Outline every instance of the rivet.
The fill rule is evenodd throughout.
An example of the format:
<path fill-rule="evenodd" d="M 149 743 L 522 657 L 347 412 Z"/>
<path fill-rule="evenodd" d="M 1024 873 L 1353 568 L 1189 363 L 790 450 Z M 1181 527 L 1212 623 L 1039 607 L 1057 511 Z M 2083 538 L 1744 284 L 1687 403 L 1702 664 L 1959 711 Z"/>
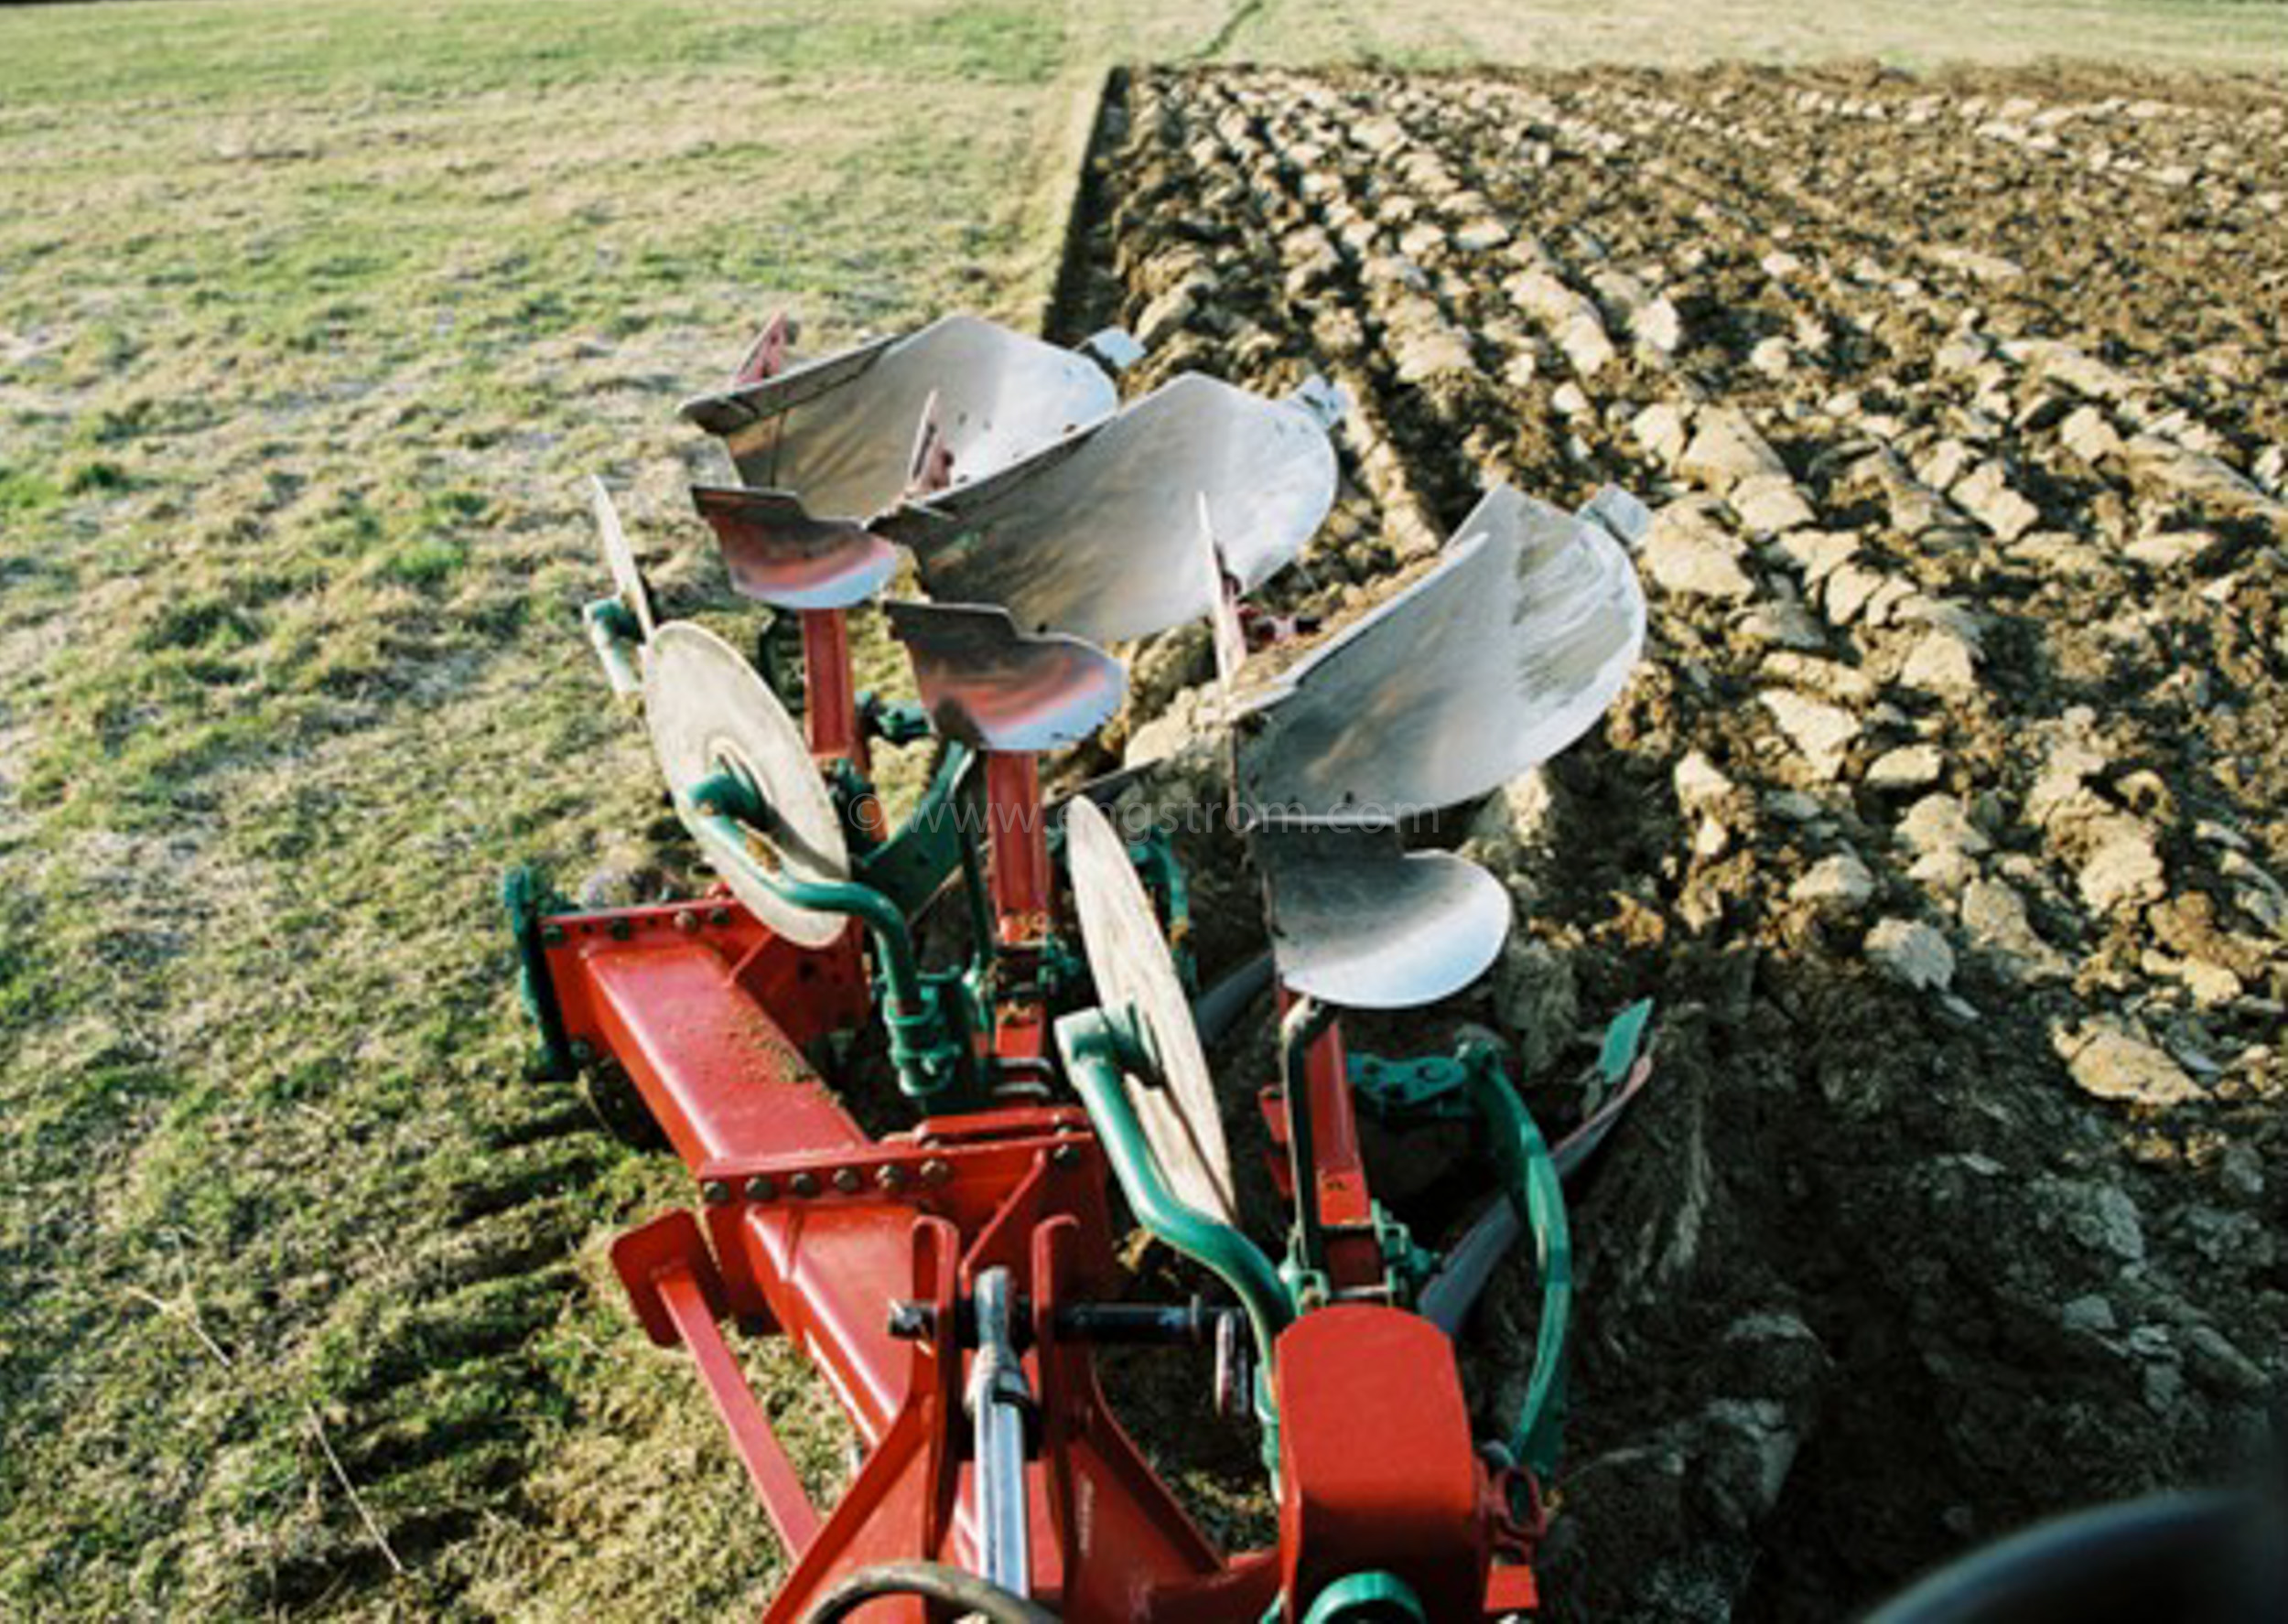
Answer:
<path fill-rule="evenodd" d="M 702 1198 L 706 1204 L 712 1206 L 723 1205 L 732 1200 L 732 1189 L 728 1183 L 719 1180 L 707 1180 L 703 1182 L 701 1188 Z"/>
<path fill-rule="evenodd" d="M 818 1179 L 815 1174 L 806 1171 L 794 1174 L 790 1180 L 790 1189 L 798 1197 L 812 1197 L 818 1193 L 820 1187 Z"/>
<path fill-rule="evenodd" d="M 698 916 L 691 909 L 684 909 L 676 911 L 673 917 L 674 927 L 679 931 L 688 934 L 696 931 L 699 927 Z"/>
<path fill-rule="evenodd" d="M 876 1184 L 885 1191 L 895 1192 L 902 1188 L 907 1180 L 904 1170 L 895 1164 L 885 1164 L 877 1170 Z"/>
<path fill-rule="evenodd" d="M 744 1192 L 748 1199 L 754 1201 L 768 1201 L 776 1195 L 776 1186 L 774 1180 L 765 1175 L 754 1175 L 746 1179 L 744 1186 Z"/>
<path fill-rule="evenodd" d="M 861 1176 L 856 1168 L 843 1167 L 836 1171 L 831 1178 L 836 1189 L 846 1194 L 856 1193 L 861 1187 Z"/>
<path fill-rule="evenodd" d="M 950 1179 L 953 1171 L 950 1163 L 941 1158 L 932 1158 L 923 1164 L 921 1170 L 922 1179 L 932 1185 L 941 1185 Z"/>

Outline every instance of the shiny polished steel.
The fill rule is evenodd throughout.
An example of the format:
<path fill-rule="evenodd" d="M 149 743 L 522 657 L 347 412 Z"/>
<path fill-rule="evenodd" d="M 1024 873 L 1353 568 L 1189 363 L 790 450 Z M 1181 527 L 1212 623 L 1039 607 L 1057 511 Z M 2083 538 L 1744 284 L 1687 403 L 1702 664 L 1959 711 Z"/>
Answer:
<path fill-rule="evenodd" d="M 861 527 L 842 520 L 814 520 L 797 499 L 784 491 L 739 487 L 693 485 L 694 506 L 714 531 L 733 587 L 742 596 L 780 608 L 797 610 L 843 608 L 866 601 L 890 577 L 898 564 L 897 549 Z"/>
<path fill-rule="evenodd" d="M 922 703 L 941 736 L 984 750 L 1033 753 L 1079 742 L 1117 712 L 1126 690 L 1126 670 L 1119 661 L 1081 639 L 1055 634 L 1027 635 L 1000 607 L 896 601 L 884 605 L 892 637 L 907 645 Z"/>
<path fill-rule="evenodd" d="M 634 556 L 614 501 L 600 478 L 590 476 L 593 511 L 601 535 L 603 552 L 618 600 L 632 614 L 647 646 L 655 631 L 654 613 L 649 586 Z"/>
<path fill-rule="evenodd" d="M 877 532 L 914 550 L 929 592 L 942 600 L 1001 604 L 1025 627 L 1070 632 L 1101 644 L 1163 630 L 1207 613 L 1214 589 L 1197 547 L 1203 509 L 1215 543 L 1243 590 L 1252 589 L 1297 555 L 1332 506 L 1337 476 L 1333 446 L 1313 413 L 1300 403 L 1267 400 L 1204 376 L 1186 375 L 998 474 L 908 502 L 876 522 Z"/>
<path fill-rule="evenodd" d="M 1384 823 L 1479 796 L 1560 750 L 1587 729 L 1616 695 L 1639 655 L 1646 628 L 1646 602 L 1629 557 L 1603 527 L 1501 487 L 1489 492 L 1455 533 L 1434 568 L 1290 669 L 1238 719 L 1237 780 L 1243 807 L 1263 816 Z"/>
<path fill-rule="evenodd" d="M 1268 922 L 1279 978 L 1289 990 L 1347 1008 L 1398 1009 L 1431 1003 L 1462 990 L 1498 957 L 1512 920 L 1510 893 L 1495 877 L 1468 860 L 1445 852 L 1405 852 L 1395 827 L 1323 824 L 1257 826 L 1249 842 L 1266 885 Z"/>
<path fill-rule="evenodd" d="M 978 1340 L 966 1394 L 972 1426 L 975 1463 L 973 1473 L 974 1507 L 981 1576 L 1001 1589 L 1020 1597 L 1031 1596 L 1030 1511 L 1025 1474 L 1025 1418 L 1033 1403 L 1013 1338 L 1014 1292 L 1011 1272 L 1005 1266 L 994 1266 L 977 1274 L 973 1297 Z"/>
<path fill-rule="evenodd" d="M 678 812 L 697 835 L 691 793 L 703 780 L 728 768 L 745 775 L 769 809 L 769 826 L 751 830 L 750 848 L 764 869 L 801 880 L 836 881 L 849 875 L 849 857 L 839 817 L 801 729 L 761 677 L 737 651 L 712 632 L 689 622 L 671 622 L 656 629 L 644 677 L 645 713 L 654 751 Z M 794 908 L 735 869 L 723 876 L 741 902 L 777 933 L 804 947 L 825 946 L 839 937 L 848 923 L 844 916 Z"/>
<path fill-rule="evenodd" d="M 1075 908 L 1099 1006 L 1111 1013 L 1130 1010 L 1156 1059 L 1154 1078 L 1126 1078 L 1127 1092 L 1162 1173 L 1178 1199 L 1202 1214 L 1230 1223 L 1236 1220 L 1232 1167 L 1213 1080 L 1193 1021 L 1191 1009 L 1149 897 L 1129 859 L 1125 843 L 1101 809 L 1083 796 L 1066 803 L 1066 850 Z"/>
<path fill-rule="evenodd" d="M 983 478 L 1114 410 L 1117 393 L 1101 368 L 1091 359 L 969 316 L 951 316 L 904 337 L 879 340 L 684 405 L 685 418 L 723 437 L 744 485 L 789 492 L 813 519 L 862 522 L 906 496 L 918 436 L 931 421 L 956 482 Z"/>

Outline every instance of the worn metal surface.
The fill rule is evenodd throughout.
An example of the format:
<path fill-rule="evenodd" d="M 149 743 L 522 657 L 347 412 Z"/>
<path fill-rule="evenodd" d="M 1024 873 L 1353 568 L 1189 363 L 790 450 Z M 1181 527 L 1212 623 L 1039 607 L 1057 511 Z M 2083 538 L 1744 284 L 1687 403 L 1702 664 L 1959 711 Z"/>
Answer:
<path fill-rule="evenodd" d="M 1102 643 L 1149 634 L 1206 614 L 1216 588 L 1200 539 L 1203 514 L 1226 566 L 1244 590 L 1254 588 L 1298 554 L 1332 507 L 1337 474 L 1333 448 L 1318 419 L 1301 404 L 1270 401 L 1203 376 L 1186 375 L 1001 473 L 903 504 L 877 522 L 878 532 L 913 549 L 928 590 L 940 600 L 1002 604 L 1024 626 L 1068 632 Z"/>
<path fill-rule="evenodd" d="M 847 519 L 815 519 L 797 498 L 785 491 L 731 486 L 693 485 L 691 492 L 695 507 L 714 531 L 732 586 L 741 596 L 782 608 L 804 609 L 847 608 L 869 598 L 894 572 L 899 556 L 894 546 Z"/>
<path fill-rule="evenodd" d="M 1232 1167 L 1211 1071 L 1193 1027 L 1191 1009 L 1149 899 L 1129 860 L 1125 843 L 1108 819 L 1093 802 L 1082 797 L 1067 803 L 1066 851 L 1075 908 L 1099 1005 L 1108 1011 L 1131 1010 L 1143 1027 L 1158 1064 L 1158 1082 L 1126 1079 L 1128 1096 L 1165 1178 L 1182 1201 L 1228 1224 L 1236 1217 Z"/>
<path fill-rule="evenodd" d="M 1242 804 L 1265 814 L 1374 823 L 1392 821 L 1479 796 L 1561 749 L 1594 723 L 1618 692 L 1640 653 L 1646 615 L 1642 591 L 1627 555 L 1604 528 L 1499 486 L 1465 519 L 1434 569 L 1348 628 L 1247 703 L 1236 747 Z"/>
<path fill-rule="evenodd" d="M 590 476 L 592 505 L 615 595 L 636 620 L 648 645 L 656 627 L 649 586 L 634 556 L 614 501 L 601 479 Z"/>
<path fill-rule="evenodd" d="M 916 447 L 931 426 L 956 482 L 982 478 L 1114 410 L 1117 395 L 1110 380 L 1093 360 L 973 317 L 953 315 L 903 337 L 871 342 L 725 393 L 695 399 L 682 407 L 685 418 L 722 437 L 745 485 L 790 492 L 813 519 L 865 520 L 907 494 Z"/>
<path fill-rule="evenodd" d="M 1117 712 L 1126 691 L 1126 670 L 1117 659 L 1077 637 L 1022 632 L 1007 610 L 995 606 L 896 601 L 884 606 L 892 636 L 907 646 L 922 703 L 942 736 L 987 751 L 1036 753 L 1084 739 Z"/>
<path fill-rule="evenodd" d="M 850 866 L 845 837 L 830 796 L 801 729 L 745 659 L 715 634 L 685 621 L 659 627 L 645 677 L 645 711 L 655 755 L 681 814 L 689 822 L 690 792 L 702 780 L 728 766 L 746 774 L 770 809 L 770 826 L 754 831 L 753 849 L 764 868 L 806 880 L 846 880 Z M 793 907 L 736 870 L 724 876 L 741 902 L 779 933 L 805 946 L 823 946 L 843 933 L 846 918 Z"/>
<path fill-rule="evenodd" d="M 1266 882 L 1268 923 L 1279 980 L 1286 987 L 1342 1007 L 1373 1009 L 1413 1007 L 1448 996 L 1474 981 L 1497 957 L 1512 920 L 1509 892 L 1496 878 L 1466 859 L 1443 852 L 1405 853 L 1394 828 L 1336 824 L 1258 827 L 1250 844 Z"/>

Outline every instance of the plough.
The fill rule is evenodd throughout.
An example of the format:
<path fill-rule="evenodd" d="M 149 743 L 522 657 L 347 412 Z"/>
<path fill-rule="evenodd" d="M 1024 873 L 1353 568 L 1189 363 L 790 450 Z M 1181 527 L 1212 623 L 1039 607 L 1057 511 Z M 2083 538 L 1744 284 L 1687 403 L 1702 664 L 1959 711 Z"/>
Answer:
<path fill-rule="evenodd" d="M 1553 1151 L 1516 1094 L 1496 1039 L 1473 1032 L 1447 1055 L 1375 1058 L 1345 1044 L 1344 1011 L 1423 1008 L 1460 993 L 1498 957 L 1512 920 L 1505 885 L 1461 855 L 1408 844 L 1422 816 L 1476 798 L 1566 747 L 1603 713 L 1641 652 L 1646 609 L 1625 547 L 1644 511 L 1617 490 L 1572 513 L 1493 489 L 1415 580 L 1312 647 L 1258 648 L 1294 629 L 1242 600 L 1299 556 L 1336 498 L 1338 397 L 1318 382 L 1280 401 L 1189 375 L 1122 404 L 1117 334 L 1072 351 L 963 317 L 799 365 L 775 321 L 725 389 L 683 408 L 722 442 L 736 479 L 692 490 L 737 591 L 773 613 L 760 664 L 698 624 L 664 620 L 603 484 L 593 494 L 611 587 L 583 617 L 612 690 L 638 701 L 675 811 L 720 883 L 681 901 L 580 911 L 519 870 L 505 892 L 546 1069 L 622 1078 L 697 1181 L 699 1200 L 621 1237 L 612 1262 L 651 1339 L 687 1350 L 789 1557 L 769 1623 L 980 1618 L 1095 1624 L 1439 1624 L 1531 1617 L 1563 1425 L 1570 1288 L 1563 1175 L 1594 1147 L 1648 1073 L 1645 1006 L 1615 1021 L 1595 1069 L 1605 1103 Z M 1204 993 L 1191 984 L 1189 887 L 1160 833 L 1121 827 L 1120 777 L 1045 796 L 1042 757 L 1091 737 L 1123 704 L 1128 673 L 1108 645 L 1209 620 L 1227 820 L 1261 885 L 1269 956 Z M 1228 1554 L 1205 1537 L 1125 1429 L 1098 1382 L 1098 1350 L 1112 1344 L 1195 1348 L 1214 1368 L 1201 1410 L 1257 1429 L 1277 1512 L 1276 1543 Z M 1435 1257 L 1369 1187 L 1360 1112 L 1472 1118 L 1503 1182 L 1458 1246 Z M 725 1327 L 786 1337 L 813 1361 L 854 1424 L 863 1459 L 832 1507 L 815 1503 L 742 1375 Z M 1473 1422 L 1453 1342 L 1496 1262 L 1522 1238 L 1529 1245 L 1541 1304 L 1523 1412 L 1490 1437 Z M 1251 1234 L 1203 1029 L 1266 997 L 1277 1011 L 1277 1070 L 1257 1098 L 1286 1227 L 1273 1250 Z M 906 1102 L 904 1126 L 871 1135 L 825 1070 L 869 1033 Z M 1192 1301 L 1132 1301 L 1114 1193 L 1137 1225 L 1202 1272 Z M 874 613 L 909 657 L 918 705 L 858 691 L 850 617 Z M 893 825 L 874 792 L 873 747 L 928 739 L 939 752 L 914 809 Z"/>

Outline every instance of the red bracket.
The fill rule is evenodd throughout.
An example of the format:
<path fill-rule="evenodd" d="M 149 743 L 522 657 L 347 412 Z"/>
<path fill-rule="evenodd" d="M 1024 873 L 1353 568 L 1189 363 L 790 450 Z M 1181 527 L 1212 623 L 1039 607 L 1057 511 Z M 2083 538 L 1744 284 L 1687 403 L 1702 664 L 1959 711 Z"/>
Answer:
<path fill-rule="evenodd" d="M 718 1325 L 726 1309 L 723 1282 L 693 1215 L 679 1209 L 620 1237 L 611 1247 L 612 1263 L 648 1335 L 657 1346 L 686 1345 L 778 1536 L 790 1552 L 799 1554 L 810 1544 L 821 1524 L 821 1517 L 745 1379 Z"/>

